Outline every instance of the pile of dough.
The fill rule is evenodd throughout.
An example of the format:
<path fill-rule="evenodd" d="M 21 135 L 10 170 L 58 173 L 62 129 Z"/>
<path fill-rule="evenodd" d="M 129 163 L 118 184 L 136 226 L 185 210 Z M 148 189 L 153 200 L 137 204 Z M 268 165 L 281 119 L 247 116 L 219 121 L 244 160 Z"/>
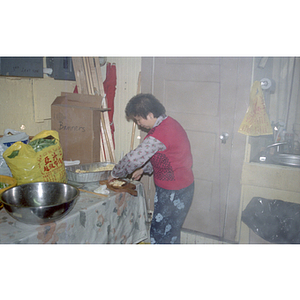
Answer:
<path fill-rule="evenodd" d="M 126 182 L 119 180 L 115 180 L 110 183 L 109 184 L 114 187 L 119 187 L 123 186 Z"/>
<path fill-rule="evenodd" d="M 76 168 L 75 173 L 88 173 L 95 172 L 110 171 L 114 168 L 114 164 L 108 164 L 108 165 L 96 168 L 92 170 L 85 170 L 77 169 Z"/>

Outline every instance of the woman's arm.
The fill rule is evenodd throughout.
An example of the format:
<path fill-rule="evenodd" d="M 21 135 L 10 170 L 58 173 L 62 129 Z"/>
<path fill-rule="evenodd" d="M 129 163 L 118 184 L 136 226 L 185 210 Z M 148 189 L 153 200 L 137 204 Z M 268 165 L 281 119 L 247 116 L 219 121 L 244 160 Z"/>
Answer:
<path fill-rule="evenodd" d="M 163 151 L 166 149 L 165 145 L 158 140 L 152 137 L 148 137 L 135 149 L 131 151 L 122 158 L 114 168 L 111 174 L 114 178 L 126 177 L 129 173 L 130 174 L 136 170 L 142 168 L 143 172 L 151 174 L 152 172 L 152 166 L 149 161 L 152 156 L 158 151 Z"/>

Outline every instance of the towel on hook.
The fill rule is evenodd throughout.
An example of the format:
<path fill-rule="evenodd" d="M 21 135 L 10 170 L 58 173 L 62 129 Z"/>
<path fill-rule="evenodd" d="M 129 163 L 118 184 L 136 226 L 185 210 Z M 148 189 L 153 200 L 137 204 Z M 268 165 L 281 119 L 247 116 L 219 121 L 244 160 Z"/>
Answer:
<path fill-rule="evenodd" d="M 250 102 L 245 116 L 242 122 L 238 131 L 240 133 L 251 136 L 268 135 L 272 135 L 273 131 L 267 114 L 266 109 L 263 92 L 262 90 L 260 81 L 255 81 L 251 89 L 250 96 Z"/>

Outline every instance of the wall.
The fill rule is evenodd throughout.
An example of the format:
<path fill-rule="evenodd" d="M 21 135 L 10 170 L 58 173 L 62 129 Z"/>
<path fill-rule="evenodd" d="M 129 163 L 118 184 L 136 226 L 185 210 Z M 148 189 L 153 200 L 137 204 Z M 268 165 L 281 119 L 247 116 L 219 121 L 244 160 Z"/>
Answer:
<path fill-rule="evenodd" d="M 294 140 L 300 142 L 300 103 L 299 99 L 300 95 L 300 89 L 299 85 L 300 77 L 300 58 L 288 57 L 268 57 L 264 66 L 260 66 L 261 58 L 255 58 L 253 66 L 253 81 L 259 81 L 264 78 L 269 78 L 272 82 L 270 89 L 263 90 L 267 113 L 271 124 L 277 124 L 277 126 L 281 131 L 286 130 L 287 133 L 294 133 Z M 276 141 L 272 135 L 266 136 L 250 137 L 249 140 L 251 147 L 250 161 L 257 161 L 258 152 L 264 147 Z M 282 136 L 280 141 L 283 141 Z"/>
<path fill-rule="evenodd" d="M 73 92 L 76 83 L 71 81 L 58 81 L 49 77 L 39 78 L 11 77 L 0 76 L 0 99 L 1 107 L 0 116 L 1 120 L 0 129 L 0 134 L 2 135 L 5 129 L 8 128 L 20 131 L 20 128 L 23 124 L 25 127 L 24 131 L 29 135 L 34 135 L 43 130 L 51 129 L 51 112 L 50 107 L 55 98 L 60 95 L 61 91 L 68 92 Z"/>
<path fill-rule="evenodd" d="M 6 77 L 0 75 L 0 101 L 1 105 L 0 116 L 1 120 L 0 127 L 0 135 L 3 135 L 5 129 L 8 128 L 21 131 L 21 125 L 25 126 L 24 130 L 28 135 L 33 136 L 43 130 L 47 130 L 51 129 L 51 105 L 57 96 L 60 96 L 61 92 L 73 92 L 76 85 L 76 81 L 67 81 L 55 80 L 44 75 L 44 78 Z M 118 57 L 108 57 L 107 62 L 116 63 L 117 73 L 117 87 L 115 99 L 115 113 L 114 117 L 115 125 L 116 157 L 117 161 L 121 157 L 122 153 L 126 154 L 130 148 L 130 143 L 132 128 L 132 123 L 126 121 L 124 110 L 129 99 L 136 94 L 138 77 L 141 67 L 141 58 L 136 58 L 130 57 L 126 58 Z M 102 67 L 103 77 L 105 81 L 106 66 Z M 135 145 L 140 141 L 135 137 Z M 136 132 L 134 137 L 138 136 L 139 132 Z M 44 57 L 44 68 L 46 64 Z"/>

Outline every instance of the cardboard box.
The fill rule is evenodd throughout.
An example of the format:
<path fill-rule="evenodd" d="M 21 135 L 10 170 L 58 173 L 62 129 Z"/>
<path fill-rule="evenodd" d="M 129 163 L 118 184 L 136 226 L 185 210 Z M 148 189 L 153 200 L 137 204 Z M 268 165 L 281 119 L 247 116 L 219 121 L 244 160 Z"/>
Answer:
<path fill-rule="evenodd" d="M 98 162 L 100 161 L 100 130 L 101 112 L 106 110 L 101 108 L 102 97 L 100 96 L 87 95 L 71 93 L 62 93 L 62 95 L 54 100 L 51 106 L 51 129 L 56 130 L 59 134 L 60 141 L 63 151 L 63 158 L 65 161 L 74 160 L 80 160 L 80 164 Z"/>

